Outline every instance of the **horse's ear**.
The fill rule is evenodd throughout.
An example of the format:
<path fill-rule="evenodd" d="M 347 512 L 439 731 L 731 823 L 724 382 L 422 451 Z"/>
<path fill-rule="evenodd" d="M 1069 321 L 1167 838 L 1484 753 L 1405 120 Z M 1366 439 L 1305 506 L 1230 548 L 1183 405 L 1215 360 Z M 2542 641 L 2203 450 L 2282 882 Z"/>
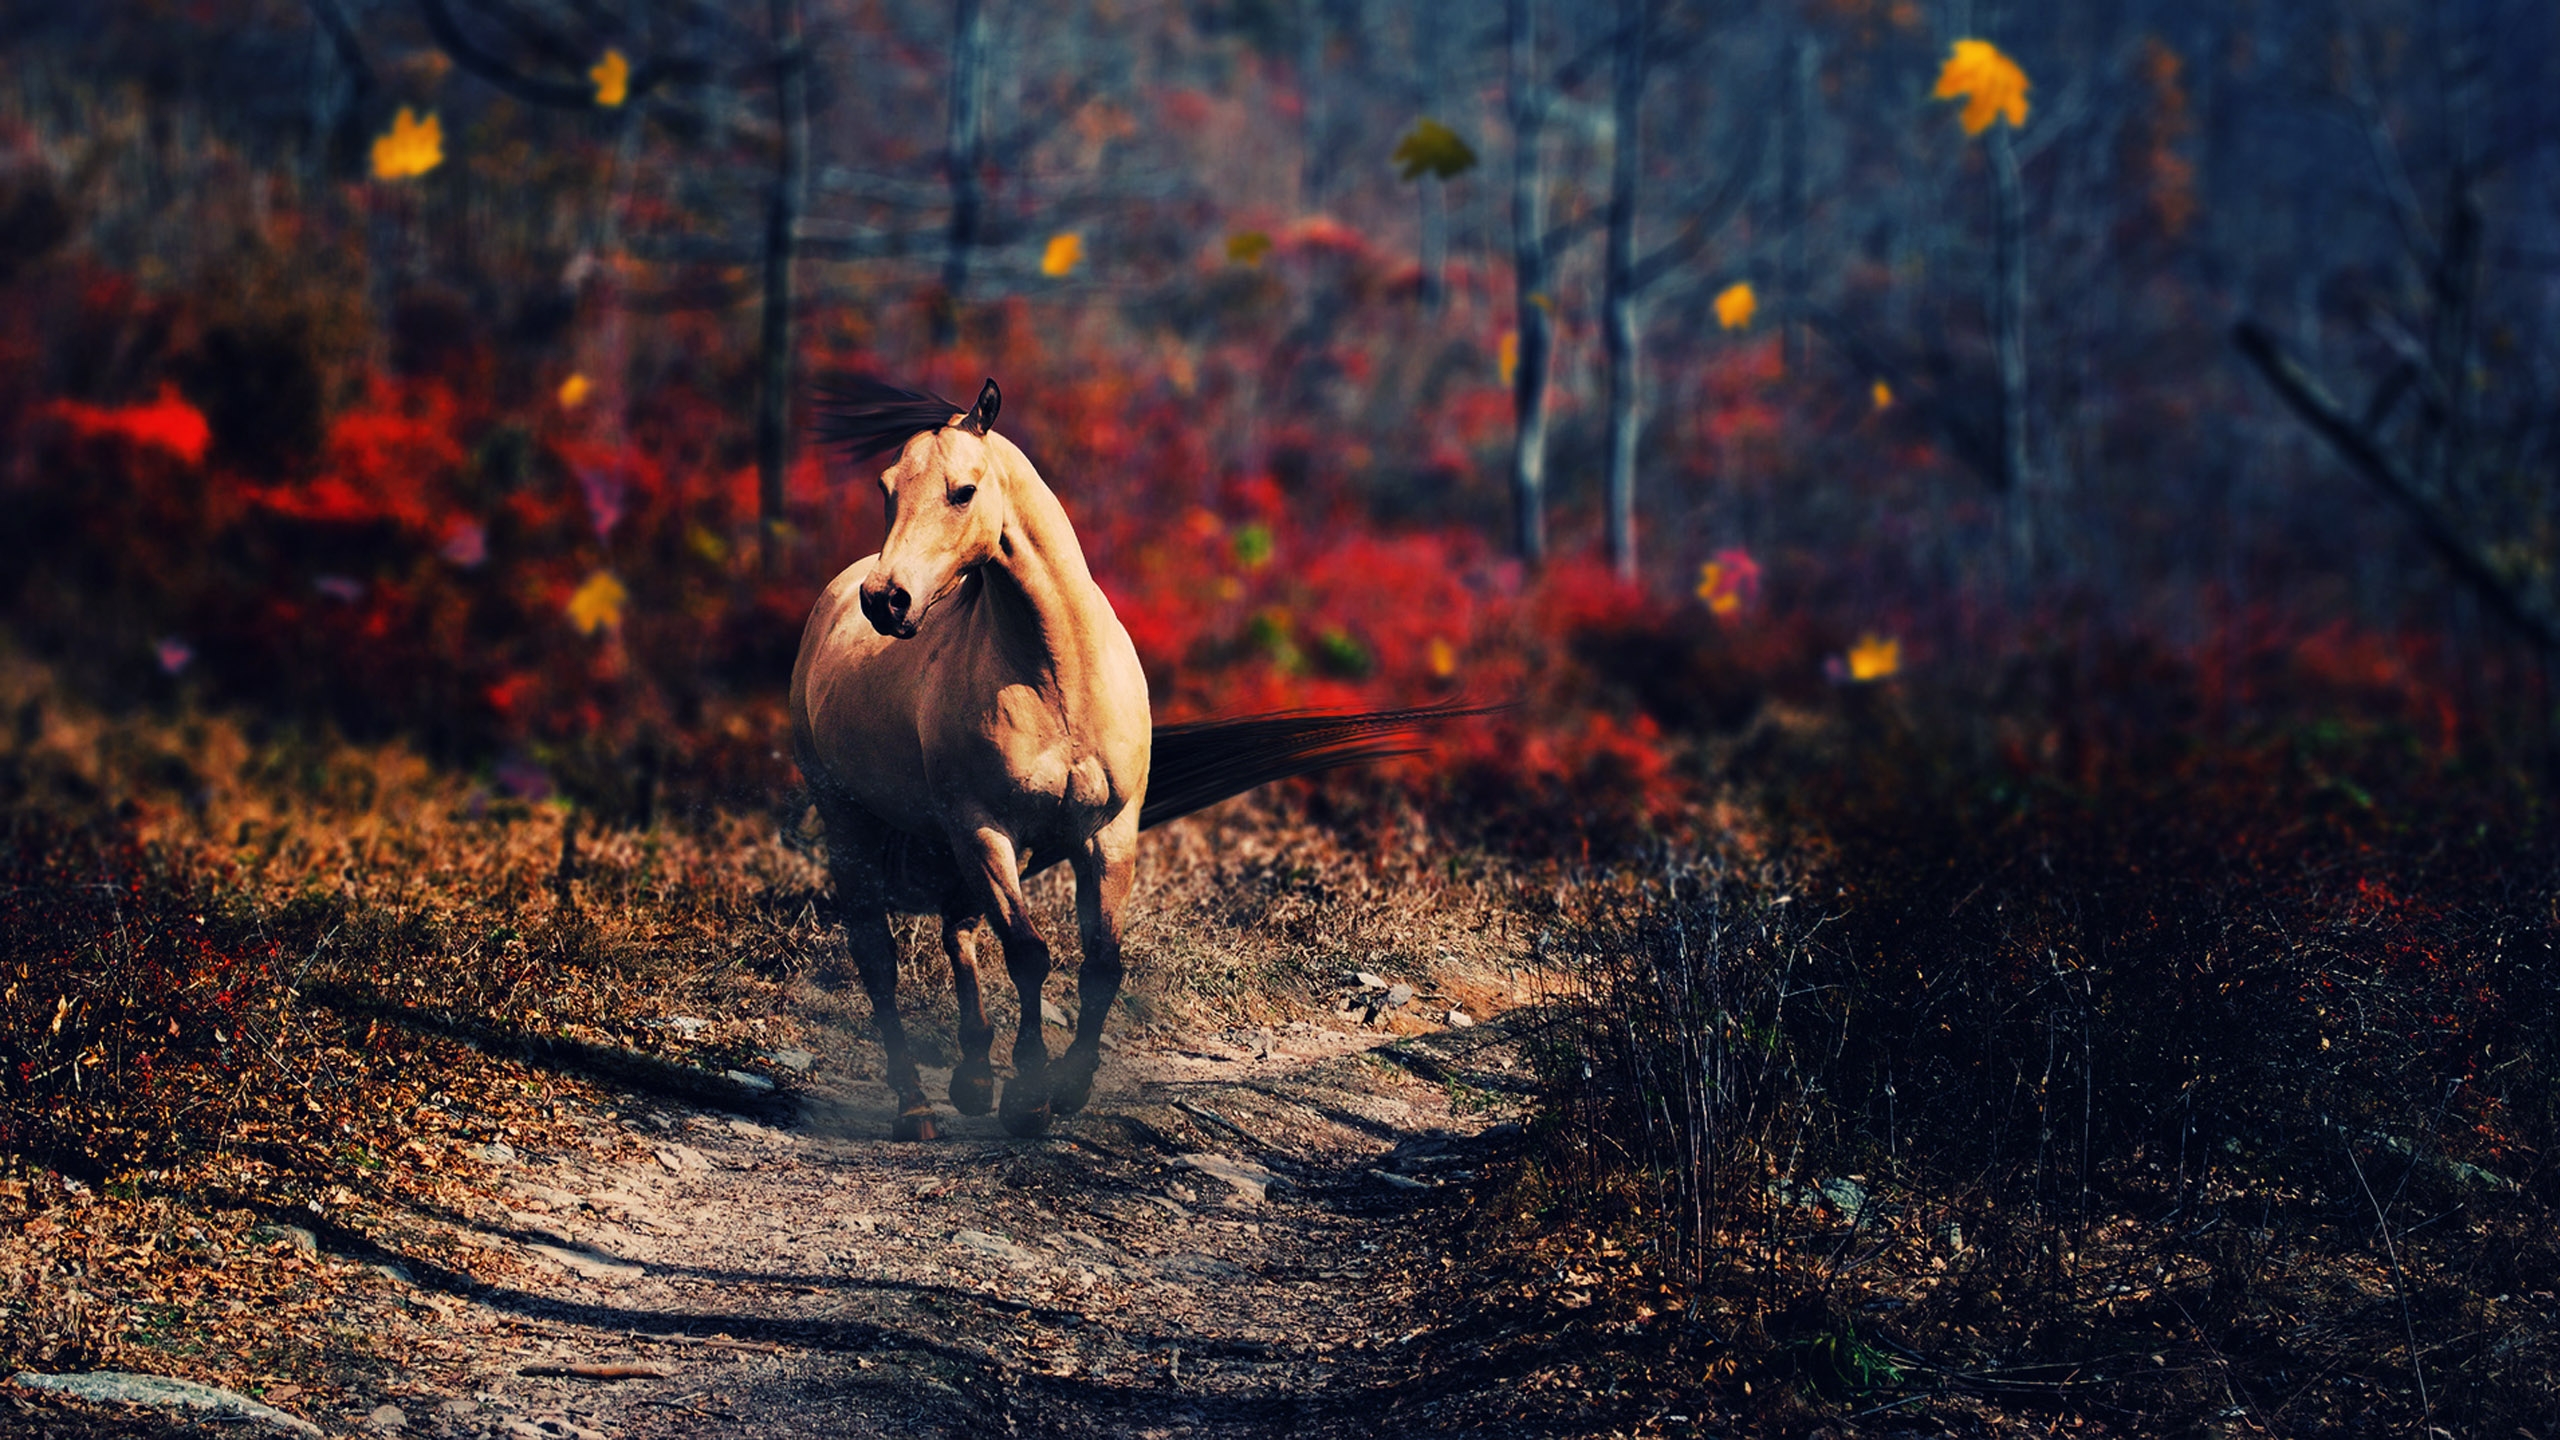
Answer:
<path fill-rule="evenodd" d="M 993 426 L 1000 410 L 1001 396 L 996 382 L 990 377 L 985 382 L 973 408 L 959 421 L 961 428 L 983 437 Z"/>

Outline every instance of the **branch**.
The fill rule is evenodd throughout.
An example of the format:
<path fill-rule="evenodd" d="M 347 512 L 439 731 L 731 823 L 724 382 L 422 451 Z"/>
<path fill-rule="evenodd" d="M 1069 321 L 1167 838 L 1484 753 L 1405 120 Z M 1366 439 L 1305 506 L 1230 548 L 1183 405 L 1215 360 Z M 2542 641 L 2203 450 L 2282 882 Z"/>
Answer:
<path fill-rule="evenodd" d="M 2310 373 L 2286 354 L 2272 334 L 2254 321 L 2242 321 L 2234 329 L 2234 341 L 2296 414 L 2357 470 L 2404 510 L 2416 526 L 2421 539 L 2501 617 L 2545 651 L 2560 650 L 2560 624 L 2541 603 L 2522 592 L 2471 540 L 2464 536 L 2434 498 Z"/>
<path fill-rule="evenodd" d="M 1904 399 L 1930 420 L 1956 456 L 1998 489 L 2004 471 L 1999 450 L 1981 431 L 1962 417 L 1935 388 L 1924 383 L 1867 341 L 1863 334 L 1837 316 L 1815 305 L 1803 304 L 1795 307 L 1796 313 L 1867 378 L 1884 380 L 1898 399 Z"/>
<path fill-rule="evenodd" d="M 360 97 L 368 94 L 376 88 L 377 78 L 362 49 L 358 36 L 346 14 L 341 0 L 310 0 L 310 7 L 316 21 L 329 39 L 341 63 L 352 74 L 355 93 Z"/>
<path fill-rule="evenodd" d="M 1751 105 L 1744 107 L 1753 120 L 1738 154 L 1746 157 L 1728 169 L 1712 196 L 1693 210 L 1692 217 L 1679 236 L 1632 267 L 1630 292 L 1640 295 L 1665 275 L 1694 258 L 1740 209 L 1758 178 L 1769 130 L 1768 115 L 1773 106 Z"/>
<path fill-rule="evenodd" d="M 461 28 L 448 0 L 419 0 L 420 12 L 432 37 L 456 65 L 517 99 L 555 109 L 599 110 L 592 84 L 549 80 L 525 74 L 475 43 Z M 692 62 L 641 61 L 630 73 L 626 108 L 673 74 L 697 68 Z"/>

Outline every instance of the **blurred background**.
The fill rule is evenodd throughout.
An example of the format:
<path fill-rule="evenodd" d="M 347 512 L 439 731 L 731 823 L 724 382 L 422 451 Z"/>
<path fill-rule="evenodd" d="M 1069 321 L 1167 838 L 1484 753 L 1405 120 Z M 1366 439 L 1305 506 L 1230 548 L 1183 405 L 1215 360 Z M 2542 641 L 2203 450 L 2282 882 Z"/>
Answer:
<path fill-rule="evenodd" d="M 2528 0 L 2288 4 L 1322 0 L 768 0 L 176 0 L 15 6 L 0 24 L 0 586 L 12 640 L 109 704 L 223 704 L 362 737 L 399 734 L 526 797 L 562 792 L 614 819 L 781 784 L 779 701 L 809 598 L 881 533 L 870 475 L 807 442 L 814 388 L 856 369 L 965 398 L 995 375 L 1012 433 L 1056 486 L 1149 666 L 1160 716 L 1467 695 L 1529 700 L 1411 778 L 1462 800 L 1646 827 L 1685 807 L 1790 717 L 1843 706 L 1950 719 L 1929 749 L 2085 788 L 2197 750 L 2334 748 L 2531 790 L 2548 746 L 2555 374 L 2554 13 Z"/>

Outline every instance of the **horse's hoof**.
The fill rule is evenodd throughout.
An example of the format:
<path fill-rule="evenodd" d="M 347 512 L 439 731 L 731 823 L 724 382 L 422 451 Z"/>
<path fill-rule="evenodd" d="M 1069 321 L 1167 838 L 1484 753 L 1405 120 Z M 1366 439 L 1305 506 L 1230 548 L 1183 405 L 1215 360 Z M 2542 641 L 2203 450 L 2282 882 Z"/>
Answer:
<path fill-rule="evenodd" d="M 950 1100 L 955 1109 L 964 1115 L 979 1116 L 989 1113 L 995 1106 L 995 1083 L 991 1065 L 987 1061 L 964 1062 L 955 1070 L 950 1087 Z"/>
<path fill-rule="evenodd" d="M 930 1112 L 919 1111 L 900 1114 L 893 1127 L 892 1138 L 897 1141 L 931 1141 L 938 1138 L 938 1132 Z"/>
<path fill-rule="evenodd" d="M 1001 1122 L 1008 1133 L 1019 1138 L 1031 1138 L 1045 1134 L 1049 1128 L 1053 1112 L 1046 1076 L 1017 1076 L 1005 1089 L 1000 1114 Z"/>
<path fill-rule="evenodd" d="M 1098 1052 L 1088 1054 L 1070 1050 L 1049 1071 L 1051 1104 L 1057 1115 L 1070 1116 L 1081 1112 L 1087 1106 L 1099 1061 Z"/>

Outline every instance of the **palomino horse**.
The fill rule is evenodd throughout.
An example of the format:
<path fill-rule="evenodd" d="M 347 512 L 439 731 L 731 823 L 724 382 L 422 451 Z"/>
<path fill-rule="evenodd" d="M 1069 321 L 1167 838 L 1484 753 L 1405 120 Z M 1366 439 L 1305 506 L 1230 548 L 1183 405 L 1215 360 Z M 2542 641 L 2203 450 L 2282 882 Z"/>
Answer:
<path fill-rule="evenodd" d="M 958 1001 L 961 1056 L 951 1080 L 950 1102 L 965 1115 L 999 1111 L 1008 1132 L 1031 1137 L 1086 1103 L 1098 1064 L 1101 1030 L 1123 979 L 1119 912 L 1131 888 L 1139 831 L 1275 779 L 1400 752 L 1393 736 L 1463 710 L 1447 707 L 1353 715 L 1282 715 L 1154 728 L 1138 654 L 1091 575 L 1063 507 L 1019 448 L 993 430 L 1001 395 L 991 379 L 968 410 L 864 378 L 828 392 L 821 433 L 856 458 L 898 450 L 880 481 L 890 524 L 883 548 L 837 575 L 810 614 L 791 684 L 796 755 L 823 819 L 838 910 L 885 1049 L 900 1139 L 933 1139 L 934 1123 L 898 1013 L 890 911 L 938 913 Z M 1043 1043 L 1041 995 L 1051 954 L 1024 901 L 1022 878 L 1062 859 L 1073 865 L 1083 952 L 1075 1039 L 1054 1062 Z M 1020 1001 L 1011 1080 L 995 1108 L 991 1040 L 975 963 L 976 938 L 991 920 Z"/>

